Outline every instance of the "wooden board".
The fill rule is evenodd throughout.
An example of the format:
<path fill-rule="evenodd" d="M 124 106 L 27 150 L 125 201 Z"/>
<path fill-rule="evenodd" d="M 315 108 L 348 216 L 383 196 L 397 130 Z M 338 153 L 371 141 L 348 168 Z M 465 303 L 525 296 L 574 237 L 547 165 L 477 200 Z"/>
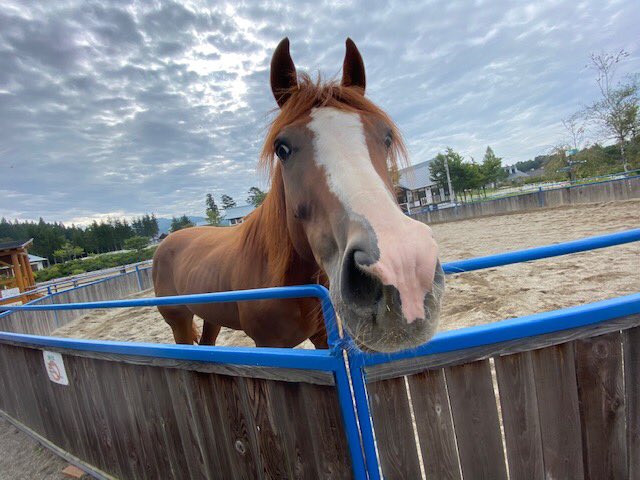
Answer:
<path fill-rule="evenodd" d="M 425 472 L 428 479 L 461 479 L 460 464 L 457 449 L 454 428 L 449 401 L 446 388 L 444 370 L 438 370 L 428 371 L 407 377 L 416 423 Z"/>
<path fill-rule="evenodd" d="M 614 480 L 627 478 L 627 465 L 624 386 L 623 382 L 622 341 L 620 331 L 611 334 L 575 341 L 575 354 L 582 433 L 585 475 L 593 479 L 605 478 Z"/>
<path fill-rule="evenodd" d="M 569 343 L 533 351 L 532 355 L 540 424 L 546 478 L 571 479 L 583 479 L 584 477 L 580 420 L 574 358 L 574 345 Z"/>
<path fill-rule="evenodd" d="M 625 396 L 626 409 L 627 441 L 628 473 L 627 478 L 632 479 L 640 478 L 640 327 L 637 327 L 623 332 L 624 360 Z"/>
<path fill-rule="evenodd" d="M 455 428 L 462 473 L 464 478 L 493 480 L 506 479 L 507 475 L 496 401 L 492 381 L 490 365 L 488 359 L 445 369 L 447 384 Z"/>
<path fill-rule="evenodd" d="M 394 479 L 413 479 L 421 478 L 420 466 L 411 417 L 409 401 L 407 396 L 404 378 L 396 378 L 367 385 L 369 400 L 382 471 L 385 478 Z"/>
<path fill-rule="evenodd" d="M 538 405 L 535 386 L 532 358 L 530 351 L 525 353 L 510 355 L 495 358 L 495 365 L 500 395 L 500 400 L 506 444 L 509 473 L 511 480 L 523 479 L 528 480 L 545 479 L 541 436 L 540 431 Z"/>

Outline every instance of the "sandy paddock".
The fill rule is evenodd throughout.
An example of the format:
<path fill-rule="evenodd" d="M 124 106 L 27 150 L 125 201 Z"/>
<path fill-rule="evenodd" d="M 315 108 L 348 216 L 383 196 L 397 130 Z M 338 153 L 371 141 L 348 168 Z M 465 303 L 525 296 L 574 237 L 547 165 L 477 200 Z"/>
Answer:
<path fill-rule="evenodd" d="M 448 330 L 591 302 L 640 291 L 640 243 L 631 243 L 626 245 L 534 262 L 457 275 L 448 277 L 441 329 Z M 640 199 L 622 202 L 586 205 L 475 219 L 432 226 L 441 249 L 443 262 L 571 240 L 589 236 L 640 227 Z M 129 308 L 125 309 L 96 310 L 55 331 L 53 336 L 166 343 L 172 342 L 171 331 L 155 308 Z M 254 346 L 253 341 L 241 332 L 223 328 L 217 345 L 237 345 Z M 136 296 L 151 296 L 151 290 Z M 301 346 L 311 348 L 310 341 Z"/>

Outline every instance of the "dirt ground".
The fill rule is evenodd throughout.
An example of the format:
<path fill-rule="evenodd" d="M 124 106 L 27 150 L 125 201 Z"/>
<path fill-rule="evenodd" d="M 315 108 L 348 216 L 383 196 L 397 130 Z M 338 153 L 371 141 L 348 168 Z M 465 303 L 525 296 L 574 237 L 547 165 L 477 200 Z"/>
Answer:
<path fill-rule="evenodd" d="M 440 330 L 448 330 L 491 322 L 601 300 L 640 291 L 640 247 L 637 242 L 626 245 L 522 264 L 448 276 Z M 498 216 L 434 225 L 433 229 L 440 246 L 442 261 L 448 261 L 567 241 L 600 234 L 609 233 L 640 227 L 640 199 L 622 202 L 595 204 L 518 214 Z M 155 308 L 143 308 L 97 310 L 79 318 L 54 332 L 54 336 L 163 343 L 172 343 L 171 331 Z M 241 332 L 222 328 L 217 345 L 231 345 L 254 346 L 253 341 Z M 147 291 L 133 296 L 150 296 L 153 292 Z M 304 342 L 302 348 L 312 348 L 310 342 Z"/>
<path fill-rule="evenodd" d="M 15 427 L 4 418 L 0 417 L 0 479 L 5 480 L 59 480 L 68 478 L 61 473 L 68 463 Z"/>
<path fill-rule="evenodd" d="M 546 260 L 456 275 L 448 276 L 441 330 L 450 330 L 614 297 L 640 291 L 640 244 L 631 244 Z M 549 244 L 640 227 L 640 199 L 622 202 L 594 204 L 549 210 L 468 220 L 432 226 L 441 250 L 443 262 Z M 172 343 L 171 331 L 153 307 L 94 311 L 57 330 L 54 335 L 67 337 Z M 0 418 L 0 479 L 64 479 L 60 472 L 67 464 Z M 223 329 L 219 337 L 218 345 L 254 345 L 253 341 L 241 332 Z M 151 290 L 135 296 L 151 296 Z M 311 348 L 311 344 L 305 341 L 302 348 Z"/>

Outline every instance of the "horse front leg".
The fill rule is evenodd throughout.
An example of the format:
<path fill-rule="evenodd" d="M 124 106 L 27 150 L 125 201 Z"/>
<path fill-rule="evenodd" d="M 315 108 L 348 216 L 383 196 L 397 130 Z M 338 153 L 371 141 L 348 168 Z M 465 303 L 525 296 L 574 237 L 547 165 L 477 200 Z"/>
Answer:
<path fill-rule="evenodd" d="M 216 340 L 219 333 L 221 329 L 221 325 L 214 324 L 205 320 L 203 324 L 203 329 L 202 334 L 200 338 L 199 345 L 207 345 L 211 346 L 215 345 Z"/>

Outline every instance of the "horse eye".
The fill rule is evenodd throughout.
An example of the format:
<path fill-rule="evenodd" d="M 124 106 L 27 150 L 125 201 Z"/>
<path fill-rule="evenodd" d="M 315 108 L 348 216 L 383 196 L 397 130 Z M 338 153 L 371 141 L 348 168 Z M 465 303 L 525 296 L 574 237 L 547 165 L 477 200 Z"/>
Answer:
<path fill-rule="evenodd" d="M 384 142 L 387 148 L 390 148 L 393 142 L 393 139 L 391 134 L 387 134 L 385 137 Z"/>
<path fill-rule="evenodd" d="M 292 149 L 285 143 L 281 141 L 278 141 L 275 146 L 275 152 L 278 157 L 281 161 L 285 161 L 290 157 Z"/>

